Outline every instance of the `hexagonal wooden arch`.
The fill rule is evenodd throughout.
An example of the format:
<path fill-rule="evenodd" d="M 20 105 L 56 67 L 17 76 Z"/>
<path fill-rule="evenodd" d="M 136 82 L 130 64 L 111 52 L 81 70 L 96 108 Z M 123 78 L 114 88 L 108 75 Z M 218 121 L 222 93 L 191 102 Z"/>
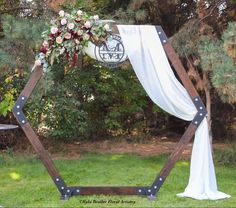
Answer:
<path fill-rule="evenodd" d="M 133 187 L 129 186 L 125 187 L 101 187 L 93 186 L 89 187 L 79 186 L 68 186 L 64 181 L 59 172 L 56 168 L 48 152 L 46 151 L 35 132 L 26 118 L 22 110 L 27 100 L 33 91 L 36 85 L 41 78 L 43 73 L 42 67 L 37 67 L 33 72 L 28 82 L 17 100 L 13 111 L 14 115 L 19 123 L 28 139 L 50 175 L 61 195 L 62 199 L 66 199 L 72 196 L 79 195 L 98 195 L 102 194 L 107 195 L 141 195 L 146 196 L 151 199 L 155 199 L 155 197 L 168 175 L 181 155 L 184 149 L 191 139 L 200 124 L 207 113 L 204 105 L 188 76 L 178 56 L 166 36 L 161 26 L 156 26 L 157 33 L 160 37 L 166 54 L 172 66 L 191 98 L 198 111 L 194 118 L 182 136 L 178 144 L 161 170 L 155 179 L 151 186 L 137 187 Z"/>

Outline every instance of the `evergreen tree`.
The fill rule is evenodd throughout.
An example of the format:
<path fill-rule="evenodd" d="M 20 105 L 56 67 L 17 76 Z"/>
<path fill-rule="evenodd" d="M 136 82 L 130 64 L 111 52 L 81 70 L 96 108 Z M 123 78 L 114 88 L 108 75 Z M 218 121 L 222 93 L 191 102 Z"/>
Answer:
<path fill-rule="evenodd" d="M 218 41 L 207 39 L 202 42 L 199 48 L 199 52 L 201 59 L 201 63 L 202 69 L 210 73 L 210 78 L 213 86 L 216 90 L 221 98 L 222 101 L 231 104 L 236 103 L 236 71 L 235 52 L 236 38 L 235 40 L 236 32 L 236 22 L 230 23 L 228 27 L 224 32 L 223 37 L 222 35 L 222 40 Z"/>

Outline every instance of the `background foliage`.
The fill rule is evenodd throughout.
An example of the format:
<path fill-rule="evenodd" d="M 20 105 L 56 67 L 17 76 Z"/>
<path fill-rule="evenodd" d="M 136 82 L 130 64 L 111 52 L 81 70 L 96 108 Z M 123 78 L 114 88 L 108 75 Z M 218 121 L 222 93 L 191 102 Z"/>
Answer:
<path fill-rule="evenodd" d="M 36 0 L 29 1 L 23 0 L 0 0 L 0 123 L 16 123 L 11 113 L 11 109 L 16 99 L 29 77 L 34 58 L 42 41 L 41 34 L 47 27 L 47 23 L 61 8 L 68 10 L 75 8 L 80 8 L 91 14 L 99 14 L 101 19 L 113 19 L 119 23 L 132 24 L 147 24 L 162 25 L 180 56 L 191 78 L 206 104 L 209 113 L 208 122 L 213 125 L 213 137 L 233 138 L 235 134 L 236 73 L 235 69 L 236 59 L 236 2 L 227 0 L 219 1 L 215 0 L 201 1 L 186 0 L 182 1 L 174 0 L 163 1 L 135 0 L 100 0 L 76 0 L 72 1 L 60 0 L 53 1 L 47 0 L 40 1 Z M 179 129 L 184 129 L 186 123 L 180 122 L 155 107 L 142 89 L 129 63 L 127 63 L 119 69 L 110 70 L 100 66 L 95 61 L 83 57 L 83 68 L 76 67 L 69 70 L 63 62 L 54 66 L 54 70 L 43 78 L 28 103 L 25 110 L 33 125 L 44 135 L 52 137 L 72 139 L 101 139 L 108 136 L 129 135 L 148 133 L 156 134 L 157 131 L 171 131 L 182 133 Z"/>

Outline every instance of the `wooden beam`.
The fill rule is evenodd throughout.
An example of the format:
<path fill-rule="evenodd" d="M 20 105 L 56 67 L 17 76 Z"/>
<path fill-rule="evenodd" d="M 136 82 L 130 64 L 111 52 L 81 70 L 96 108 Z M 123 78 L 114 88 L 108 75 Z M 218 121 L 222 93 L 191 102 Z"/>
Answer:
<path fill-rule="evenodd" d="M 175 164 L 179 159 L 187 145 L 191 140 L 195 133 L 197 129 L 199 124 L 195 125 L 192 121 L 182 136 L 179 142 L 176 146 L 174 150 L 161 170 L 159 174 L 156 178 L 151 187 L 155 194 L 159 190 L 163 183 L 162 181 L 160 184 L 160 178 L 164 181 L 171 171 L 175 165 Z M 177 54 L 167 38 L 166 39 L 164 43 L 163 41 L 163 47 L 168 58 L 172 66 L 176 72 L 185 88 L 192 100 L 194 105 L 194 99 L 198 98 L 199 99 L 200 99 L 199 95 L 196 90 L 190 79 Z M 161 33 L 164 33 L 164 37 L 166 37 L 164 31 L 161 31 Z M 152 188 L 156 186 L 157 187 L 156 189 Z M 196 118 L 197 116 L 198 112 L 195 116 Z"/>
<path fill-rule="evenodd" d="M 160 176 L 166 178 L 174 166 L 176 162 L 180 157 L 182 154 L 182 153 L 186 146 L 190 141 L 194 135 L 197 128 L 197 126 L 191 123 L 181 138 L 179 142 L 176 146 L 175 149 L 170 156 L 167 162 L 160 172 Z"/>
<path fill-rule="evenodd" d="M 26 123 L 26 124 L 22 126 L 22 128 L 25 134 L 36 152 L 40 159 L 43 163 L 47 170 L 53 180 L 55 180 L 55 178 L 60 177 L 59 173 L 56 168 L 52 161 L 50 156 L 49 155 L 49 154 L 45 149 L 40 141 L 38 137 L 32 128 L 29 123 Z"/>
<path fill-rule="evenodd" d="M 56 168 L 48 153 L 43 146 L 38 137 L 32 128 L 29 123 L 24 123 L 26 124 L 19 123 L 28 139 L 39 157 L 43 163 L 53 180 L 55 180 L 55 178 L 60 177 L 59 173 Z M 27 98 L 28 99 L 31 94 L 36 86 L 38 82 L 41 78 L 43 74 L 43 71 L 42 67 L 36 67 L 32 73 L 30 78 L 22 92 L 20 96 L 23 96 Z M 17 116 L 14 112 L 14 115 L 17 119 Z"/>
<path fill-rule="evenodd" d="M 36 67 L 32 73 L 31 76 L 26 85 L 21 93 L 21 95 L 27 97 L 27 98 L 29 97 L 36 86 L 38 82 L 41 78 L 43 74 L 43 70 L 42 67 Z"/>
<path fill-rule="evenodd" d="M 183 84 L 185 88 L 188 92 L 191 98 L 193 99 L 198 96 L 199 96 L 194 86 L 189 78 L 187 73 L 180 60 L 179 57 L 175 51 L 173 47 L 168 40 L 167 43 L 163 45 L 163 47 L 169 60 L 179 77 Z"/>
<path fill-rule="evenodd" d="M 141 190 L 147 189 L 147 186 L 146 188 L 134 187 L 80 187 L 79 190 L 80 190 L 79 195 L 140 195 L 145 195 L 144 191 L 143 194 L 139 193 L 139 189 L 143 189 Z"/>

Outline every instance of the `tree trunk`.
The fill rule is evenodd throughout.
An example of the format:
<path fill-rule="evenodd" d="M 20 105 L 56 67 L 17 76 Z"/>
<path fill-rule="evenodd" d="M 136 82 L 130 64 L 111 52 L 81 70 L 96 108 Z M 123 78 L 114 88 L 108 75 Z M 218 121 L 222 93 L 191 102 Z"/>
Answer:
<path fill-rule="evenodd" d="M 207 120 L 209 128 L 209 131 L 210 141 L 212 145 L 212 130 L 211 123 L 212 125 L 211 112 L 211 98 L 210 94 L 211 86 L 210 81 L 208 77 L 208 72 L 204 71 L 203 74 L 204 91 L 205 92 L 206 100 L 207 117 Z"/>
<path fill-rule="evenodd" d="M 203 72 L 203 76 L 201 77 L 199 73 L 197 68 L 193 65 L 194 60 L 187 58 L 188 62 L 188 66 L 189 70 L 188 69 L 188 74 L 190 78 L 192 77 L 196 82 L 195 86 L 197 90 L 204 90 L 206 101 L 207 116 L 207 120 L 209 128 L 210 141 L 212 144 L 212 130 L 211 123 L 212 125 L 211 114 L 211 85 L 208 72 L 204 71 Z"/>
<path fill-rule="evenodd" d="M 209 79 L 209 75 L 208 72 L 203 70 L 203 79 L 202 77 L 203 84 L 203 88 L 205 93 L 206 99 L 207 118 L 207 120 L 209 128 L 209 132 L 211 147 L 212 145 L 212 131 L 211 122 L 212 124 L 211 115 L 211 96 L 210 92 L 211 88 L 211 84 Z M 206 6 L 206 1 L 204 0 L 199 0 L 197 4 L 197 11 L 198 17 L 201 21 L 202 20 L 207 16 L 208 12 Z M 208 27 L 208 25 L 202 22 L 201 25 L 200 35 L 204 35 L 204 28 Z"/>

